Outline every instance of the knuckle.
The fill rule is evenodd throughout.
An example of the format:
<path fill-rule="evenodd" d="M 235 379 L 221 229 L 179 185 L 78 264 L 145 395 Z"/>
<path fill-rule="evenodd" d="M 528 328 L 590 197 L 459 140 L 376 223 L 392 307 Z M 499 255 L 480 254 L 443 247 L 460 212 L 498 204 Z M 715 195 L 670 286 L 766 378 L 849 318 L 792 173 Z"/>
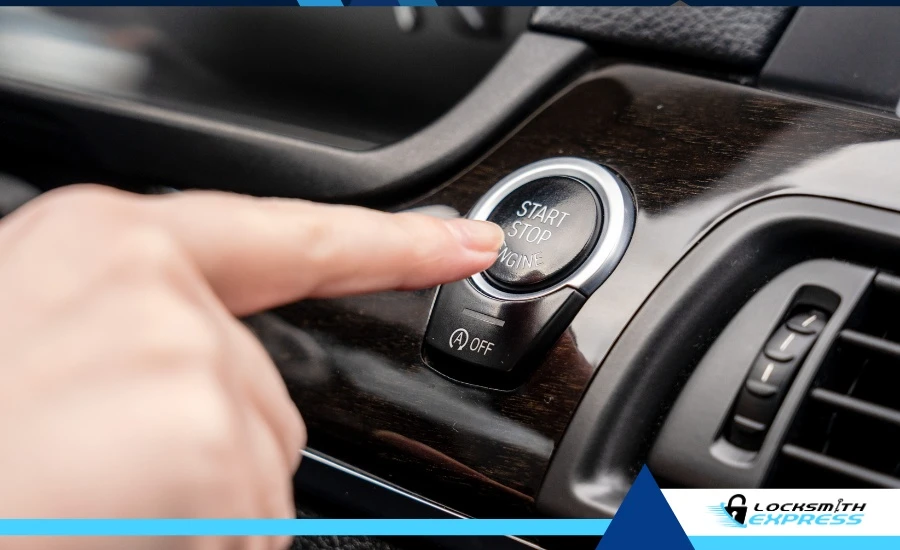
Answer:
<path fill-rule="evenodd" d="M 67 185 L 47 192 L 38 199 L 46 203 L 56 203 L 58 200 L 67 205 L 75 204 L 82 205 L 89 205 L 110 200 L 116 200 L 128 195 L 126 193 L 114 188 L 97 184 L 77 184 L 75 185 Z"/>
<path fill-rule="evenodd" d="M 450 237 L 449 233 L 444 224 L 433 218 L 421 214 L 405 213 L 397 216 L 400 225 L 413 248 L 413 252 L 420 256 L 429 255 L 435 251 L 435 244 L 444 245 Z M 438 251 L 443 246 L 437 246 Z"/>
<path fill-rule="evenodd" d="M 194 413 L 191 418 L 190 436 L 198 442 L 200 451 L 206 455 L 211 455 L 215 462 L 229 464 L 235 460 L 238 448 L 236 444 L 233 407 L 230 399 L 219 378 L 208 372 L 201 372 L 192 374 L 196 381 L 195 391 L 192 397 L 193 405 L 191 409 Z"/>
<path fill-rule="evenodd" d="M 292 439 L 290 439 L 290 448 L 294 455 L 289 458 L 289 470 L 294 473 L 299 466 L 301 459 L 303 450 L 306 449 L 308 434 L 307 429 L 304 422 L 298 413 L 296 416 L 296 421 L 293 426 L 292 431 Z"/>
<path fill-rule="evenodd" d="M 92 184 L 79 184 L 66 186 L 47 192 L 33 201 L 31 206 L 33 221 L 43 223 L 49 222 L 70 224 L 75 223 L 97 222 L 110 218 L 124 209 L 128 209 L 131 201 L 126 193 L 113 188 Z"/>
<path fill-rule="evenodd" d="M 223 362 L 224 340 L 214 322 L 204 311 L 165 287 L 151 287 L 135 295 L 131 309 L 145 349 L 154 355 L 164 355 L 166 360 L 159 362 L 164 365 L 187 366 L 206 370 L 216 367 Z"/>
<path fill-rule="evenodd" d="M 303 240 L 307 244 L 306 259 L 313 265 L 319 265 L 333 261 L 336 250 L 335 244 L 336 240 L 334 237 L 336 231 L 333 225 L 326 220 L 318 217 L 305 219 L 302 230 Z"/>
<path fill-rule="evenodd" d="M 112 237 L 113 241 L 108 248 L 109 256 L 129 271 L 136 274 L 154 274 L 167 273 L 185 262 L 183 253 L 173 238 L 161 229 L 149 225 L 133 224 L 122 230 Z"/>
<path fill-rule="evenodd" d="M 137 201 L 124 192 L 111 188 L 95 185 L 72 185 L 52 191 L 36 200 L 30 219 L 25 221 L 36 231 L 62 238 L 61 242 L 78 243 L 79 249 L 87 239 L 95 245 L 85 251 L 91 255 L 92 263 L 112 273 L 151 274 L 171 273 L 174 268 L 185 264 L 185 256 L 174 237 L 144 217 Z"/>
<path fill-rule="evenodd" d="M 442 260 L 446 251 L 451 251 L 455 248 L 447 245 L 454 241 L 445 224 L 441 223 L 436 219 L 419 214 L 406 213 L 397 215 L 398 226 L 403 230 L 408 242 L 408 255 L 411 265 L 415 266 L 416 270 L 410 270 L 406 273 L 412 273 L 438 263 Z"/>
<path fill-rule="evenodd" d="M 193 359 L 199 368 L 218 370 L 226 364 L 226 348 L 228 348 L 228 340 L 214 318 L 210 317 L 204 310 L 188 305 L 182 308 L 179 324 L 171 327 L 171 331 L 179 333 L 179 337 L 183 342 L 181 346 L 184 358 Z"/>
<path fill-rule="evenodd" d="M 220 379 L 209 371 L 193 371 L 176 378 L 182 389 L 173 391 L 178 393 L 169 403 L 170 412 L 175 413 L 178 420 L 176 433 L 170 436 L 179 438 L 190 451 L 190 455 L 184 458 L 202 466 L 204 475 L 197 478 L 196 482 L 206 485 L 218 486 L 235 475 L 241 466 L 242 451 L 239 443 L 236 404 Z"/>
<path fill-rule="evenodd" d="M 146 427 L 144 432 L 152 434 L 155 446 L 166 449 L 167 459 L 159 461 L 157 477 L 159 490 L 175 500 L 172 504 L 188 517 L 247 517 L 249 504 L 253 499 L 253 488 L 250 483 L 235 410 L 236 405 L 215 377 L 194 372 L 187 376 L 171 377 L 165 390 L 165 411 L 155 415 L 156 427 Z M 159 407 L 158 395 L 153 406 Z"/>
<path fill-rule="evenodd" d="M 307 437 L 307 431 L 305 423 L 298 409 L 291 402 L 290 411 L 290 417 L 288 420 L 288 437 L 292 448 L 298 452 L 306 447 Z"/>
<path fill-rule="evenodd" d="M 190 447 L 189 456 L 183 457 L 197 466 L 175 481 L 178 487 L 187 494 L 196 504 L 195 509 L 205 510 L 204 514 L 222 517 L 233 517 L 247 514 L 253 506 L 255 488 L 248 478 L 246 462 L 242 457 L 244 451 L 238 449 L 235 443 L 236 437 L 221 437 L 209 432 L 210 428 L 195 422 L 191 425 L 196 431 Z"/>

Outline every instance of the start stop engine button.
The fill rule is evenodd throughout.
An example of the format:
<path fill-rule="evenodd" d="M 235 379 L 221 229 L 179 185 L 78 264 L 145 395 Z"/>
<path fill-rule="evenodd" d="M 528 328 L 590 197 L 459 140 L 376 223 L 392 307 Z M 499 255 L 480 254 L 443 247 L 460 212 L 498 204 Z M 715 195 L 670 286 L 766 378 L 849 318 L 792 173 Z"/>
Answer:
<path fill-rule="evenodd" d="M 557 157 L 538 161 L 507 174 L 482 196 L 467 215 L 469 219 L 493 221 L 502 227 L 506 238 L 494 266 L 467 279 L 440 286 L 433 304 L 423 343 L 423 355 L 428 365 L 451 379 L 490 388 L 509 390 L 521 385 L 532 367 L 542 361 L 548 350 L 570 324 L 583 303 L 608 278 L 623 256 L 633 233 L 636 211 L 630 190 L 622 177 L 604 166 L 588 160 L 574 157 Z"/>
<path fill-rule="evenodd" d="M 517 290 L 525 290 L 552 283 L 570 272 L 580 264 L 590 252 L 596 242 L 602 222 L 603 213 L 596 194 L 579 180 L 568 177 L 548 177 L 529 182 L 517 188 L 499 202 L 487 219 L 501 226 L 506 236 L 497 260 L 486 273 L 499 286 Z"/>

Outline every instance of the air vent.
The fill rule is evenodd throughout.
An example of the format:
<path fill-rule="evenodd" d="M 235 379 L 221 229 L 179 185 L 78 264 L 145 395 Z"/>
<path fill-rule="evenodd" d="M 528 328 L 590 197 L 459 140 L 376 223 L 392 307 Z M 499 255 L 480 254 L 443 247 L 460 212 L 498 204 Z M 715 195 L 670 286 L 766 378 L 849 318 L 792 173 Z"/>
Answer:
<path fill-rule="evenodd" d="M 795 420 L 775 465 L 769 486 L 798 488 L 803 487 L 887 487 L 900 488 L 900 398 L 900 278 L 882 273 L 877 275 L 871 287 L 839 335 L 822 366 L 810 391 L 798 410 Z"/>

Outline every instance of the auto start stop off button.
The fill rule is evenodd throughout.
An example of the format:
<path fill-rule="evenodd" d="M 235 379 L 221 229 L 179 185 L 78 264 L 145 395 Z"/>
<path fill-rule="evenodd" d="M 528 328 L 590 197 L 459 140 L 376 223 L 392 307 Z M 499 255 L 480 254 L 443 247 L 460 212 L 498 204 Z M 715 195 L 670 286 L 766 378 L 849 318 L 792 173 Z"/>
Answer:
<path fill-rule="evenodd" d="M 583 261 L 596 242 L 602 222 L 602 210 L 597 196 L 585 183 L 570 177 L 549 177 L 531 181 L 515 189 L 499 202 L 487 219 L 501 226 L 506 236 L 497 260 L 487 272 L 492 281 L 512 290 L 533 288 L 558 280 Z"/>

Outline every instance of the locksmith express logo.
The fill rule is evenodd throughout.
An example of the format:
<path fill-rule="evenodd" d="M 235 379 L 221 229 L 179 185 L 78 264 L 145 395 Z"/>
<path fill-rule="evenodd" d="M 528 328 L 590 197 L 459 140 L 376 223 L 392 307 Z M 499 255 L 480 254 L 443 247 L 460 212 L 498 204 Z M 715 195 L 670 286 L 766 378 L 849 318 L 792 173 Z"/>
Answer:
<path fill-rule="evenodd" d="M 744 528 L 763 525 L 808 525 L 813 526 L 860 525 L 865 515 L 866 502 L 846 502 L 841 497 L 833 502 L 760 502 L 752 503 L 742 494 L 733 494 L 728 501 L 715 506 L 709 506 L 708 510 L 716 517 L 721 525 L 738 528 Z"/>

